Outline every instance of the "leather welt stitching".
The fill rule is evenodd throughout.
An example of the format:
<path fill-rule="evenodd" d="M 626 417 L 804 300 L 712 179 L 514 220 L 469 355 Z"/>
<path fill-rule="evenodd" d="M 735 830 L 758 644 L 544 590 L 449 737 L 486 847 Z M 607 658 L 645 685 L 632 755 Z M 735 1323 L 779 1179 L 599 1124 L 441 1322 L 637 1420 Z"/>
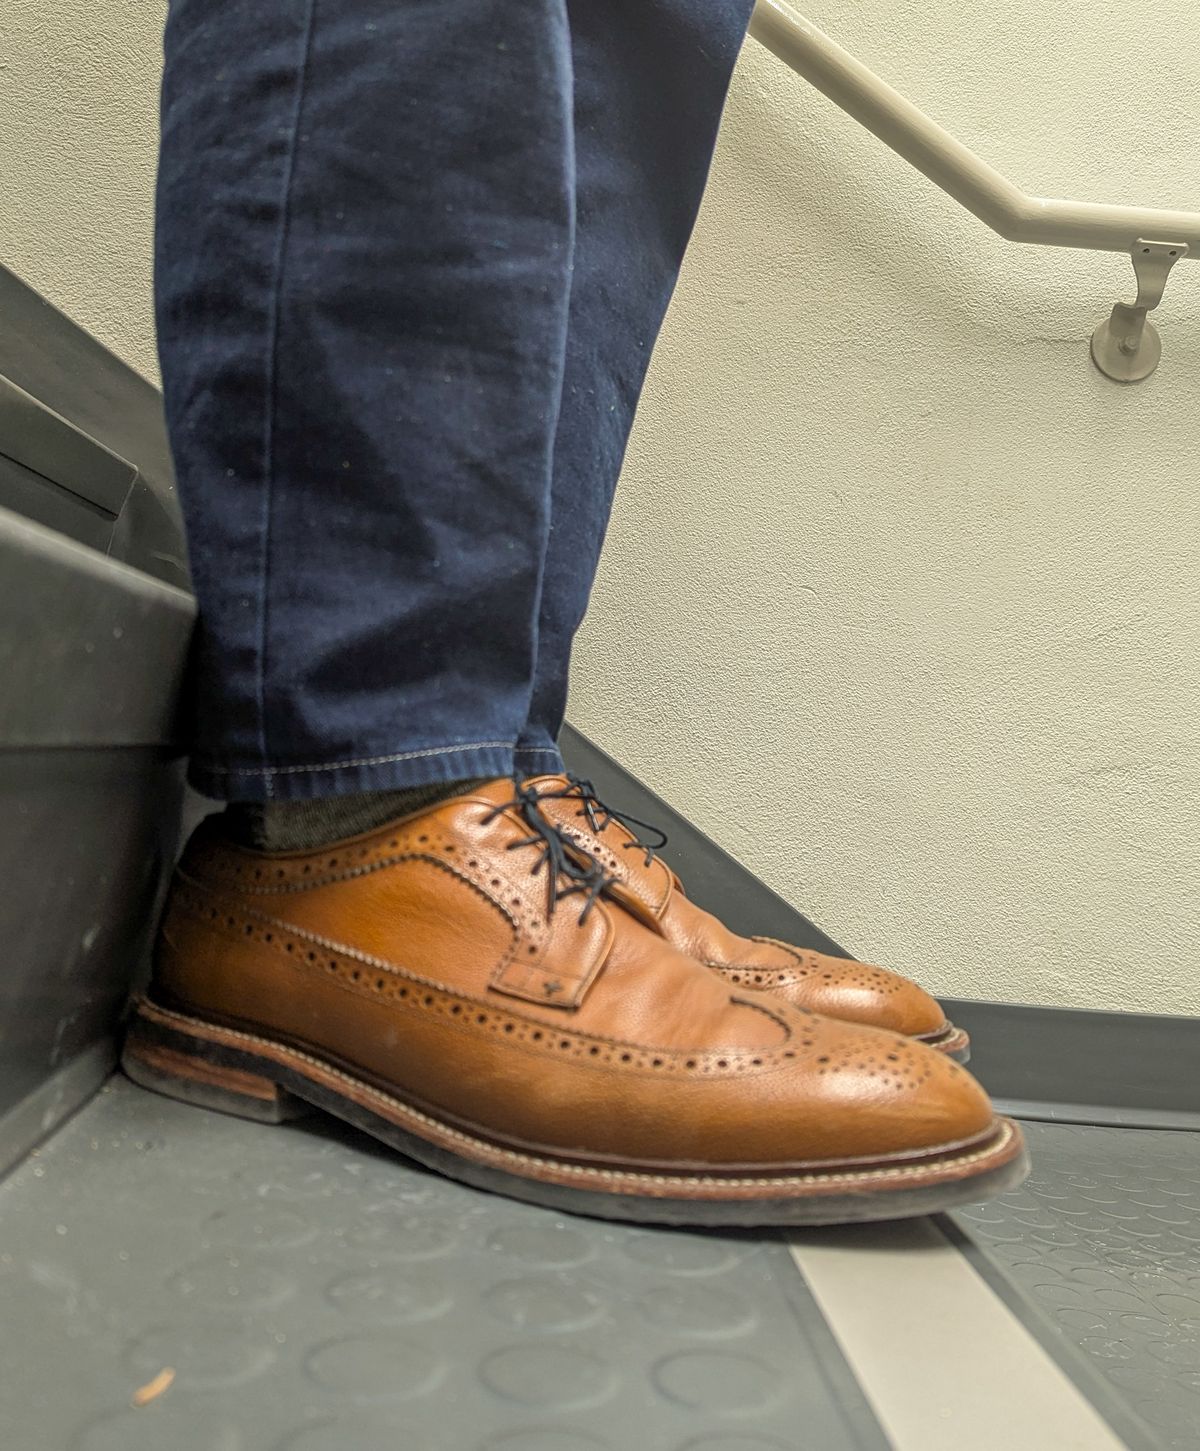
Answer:
<path fill-rule="evenodd" d="M 1012 1143 L 1015 1130 L 1010 1122 L 1001 1119 L 999 1135 L 984 1148 L 919 1164 L 866 1170 L 809 1173 L 789 1176 L 735 1178 L 706 1175 L 664 1175 L 635 1170 L 606 1170 L 568 1163 L 506 1149 L 455 1129 L 311 1055 L 266 1038 L 233 1029 L 225 1029 L 143 1001 L 142 1009 L 148 1016 L 179 1023 L 213 1041 L 239 1041 L 288 1059 L 306 1063 L 351 1088 L 354 1092 L 435 1130 L 440 1137 L 451 1139 L 503 1161 L 601 1182 L 633 1182 L 685 1188 L 703 1185 L 718 1188 L 785 1188 L 825 1184 L 854 1184 L 924 1178 L 943 1170 L 964 1168 L 1000 1156 Z"/>

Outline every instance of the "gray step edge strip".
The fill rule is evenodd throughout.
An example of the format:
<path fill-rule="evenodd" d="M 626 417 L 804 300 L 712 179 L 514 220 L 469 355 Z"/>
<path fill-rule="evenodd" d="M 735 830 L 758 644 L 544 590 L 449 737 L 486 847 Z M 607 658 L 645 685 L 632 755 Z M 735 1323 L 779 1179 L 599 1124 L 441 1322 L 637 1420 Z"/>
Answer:
<path fill-rule="evenodd" d="M 1112 1105 L 1005 1099 L 993 1095 L 993 1101 L 999 1113 L 1029 1121 L 1074 1125 L 1195 1132 L 1200 1131 L 1200 1115 L 1193 1112 L 1145 1109 L 1127 1109 Z"/>

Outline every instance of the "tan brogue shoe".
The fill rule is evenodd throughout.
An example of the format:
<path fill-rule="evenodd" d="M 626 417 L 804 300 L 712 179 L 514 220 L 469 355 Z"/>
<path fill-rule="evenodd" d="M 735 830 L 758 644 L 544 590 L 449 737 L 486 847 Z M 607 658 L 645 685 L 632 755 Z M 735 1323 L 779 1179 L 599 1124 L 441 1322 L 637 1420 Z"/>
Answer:
<path fill-rule="evenodd" d="M 969 1036 L 949 1022 L 939 1003 L 913 981 L 886 969 L 793 946 L 767 937 L 742 938 L 687 898 L 678 876 L 654 852 L 659 842 L 648 843 L 636 837 L 624 822 L 661 834 L 655 828 L 605 807 L 588 782 L 574 777 L 542 776 L 525 784 L 537 792 L 542 809 L 568 836 L 598 858 L 616 882 L 614 893 L 628 906 L 658 923 L 663 936 L 677 949 L 719 972 L 731 986 L 773 993 L 805 1009 L 847 1021 L 901 1032 L 964 1063 L 969 1057 Z"/>
<path fill-rule="evenodd" d="M 160 935 L 153 985 L 135 1006 L 122 1061 L 135 1081 L 186 1100 L 272 1122 L 310 1104 L 358 1125 L 415 1160 L 464 1182 L 556 1208 L 634 1220 L 704 1225 L 809 1224 L 921 1214 L 984 1197 L 1019 1182 L 1027 1168 L 1020 1130 L 995 1113 L 973 1078 L 945 1057 L 894 1034 L 819 1017 L 761 993 L 745 994 L 674 948 L 606 895 L 609 880 L 594 859 L 571 845 L 538 808 L 535 793 L 502 779 L 323 851 L 274 855 L 231 846 L 211 822 L 199 827 L 178 868 Z"/>

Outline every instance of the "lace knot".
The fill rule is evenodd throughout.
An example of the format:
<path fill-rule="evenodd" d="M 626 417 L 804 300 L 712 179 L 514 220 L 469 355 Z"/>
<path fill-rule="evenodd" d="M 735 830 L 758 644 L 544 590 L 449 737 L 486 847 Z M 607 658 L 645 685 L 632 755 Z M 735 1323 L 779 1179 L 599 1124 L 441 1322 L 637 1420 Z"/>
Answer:
<path fill-rule="evenodd" d="M 614 820 L 629 833 L 633 840 L 621 844 L 624 849 L 639 850 L 644 853 L 643 864 L 648 868 L 653 861 L 656 853 L 668 843 L 667 834 L 660 828 L 603 803 L 590 780 L 569 773 L 567 777 L 568 785 L 560 789 L 550 789 L 535 793 L 539 799 L 576 799 L 580 801 L 589 826 L 596 835 L 601 835 Z M 643 839 L 634 831 L 634 827 L 653 835 L 653 840 Z"/>
<path fill-rule="evenodd" d="M 540 855 L 530 871 L 535 876 L 544 870 L 547 876 L 547 918 L 552 917 L 559 901 L 570 896 L 582 894 L 586 899 L 579 917 L 580 926 L 584 923 L 598 899 L 615 880 L 605 870 L 601 862 L 582 846 L 571 839 L 540 810 L 538 791 L 514 779 L 513 799 L 499 804 L 484 817 L 485 825 L 507 810 L 516 809 L 530 829 L 529 835 L 509 843 L 506 849 L 512 851 L 533 846 L 540 848 Z"/>

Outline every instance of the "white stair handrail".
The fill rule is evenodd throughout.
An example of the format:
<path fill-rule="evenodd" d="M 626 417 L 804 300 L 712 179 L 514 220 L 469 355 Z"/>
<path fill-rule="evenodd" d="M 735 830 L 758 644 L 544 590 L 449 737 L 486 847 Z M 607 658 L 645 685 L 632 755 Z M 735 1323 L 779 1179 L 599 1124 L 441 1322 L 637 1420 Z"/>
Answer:
<path fill-rule="evenodd" d="M 1113 205 L 1032 196 L 1025 193 L 782 0 L 757 0 L 749 34 L 1000 235 L 1017 242 L 1124 252 L 1133 258 L 1140 293 L 1134 306 L 1117 305 L 1113 318 L 1101 324 L 1093 340 L 1093 356 L 1101 370 L 1120 381 L 1136 381 L 1152 372 L 1158 361 L 1158 337 L 1145 315 L 1158 302 L 1167 273 L 1177 260 L 1200 257 L 1200 212 Z"/>
<path fill-rule="evenodd" d="M 779 0 L 758 0 L 751 22 L 750 34 L 959 202 L 1005 238 L 1021 242 L 1129 252 L 1140 238 L 1149 236 L 1187 243 L 1192 256 L 1200 255 L 1200 212 L 1100 204 L 1030 196 L 1021 190 L 815 26 Z"/>

